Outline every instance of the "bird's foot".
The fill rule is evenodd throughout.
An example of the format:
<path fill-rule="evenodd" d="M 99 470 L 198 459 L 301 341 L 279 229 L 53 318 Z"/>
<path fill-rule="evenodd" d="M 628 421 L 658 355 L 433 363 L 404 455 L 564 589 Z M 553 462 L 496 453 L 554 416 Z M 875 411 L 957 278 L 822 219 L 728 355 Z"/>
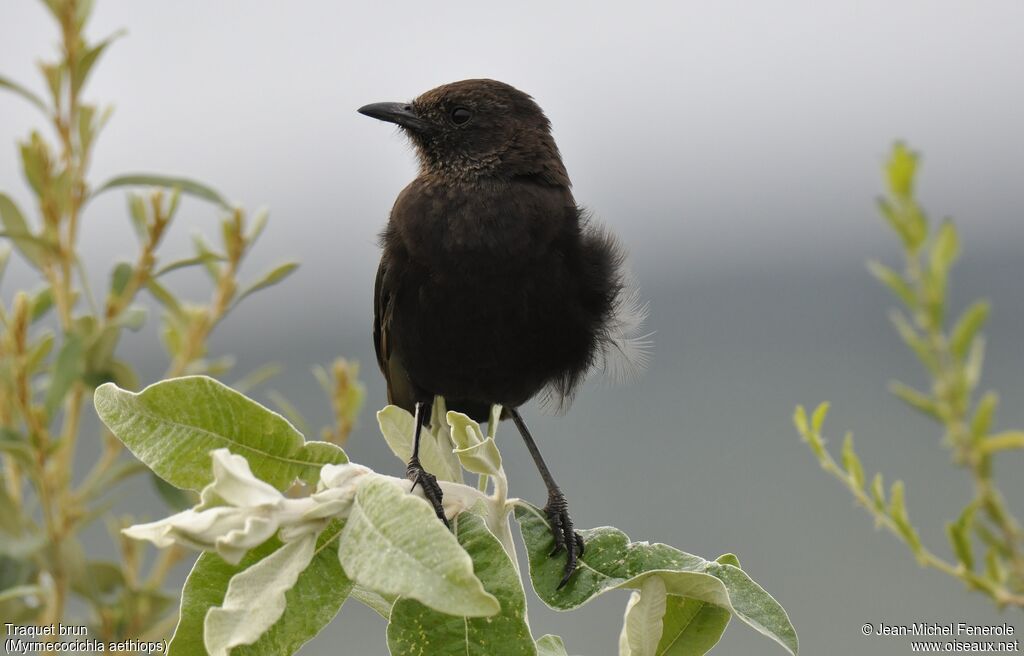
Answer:
<path fill-rule="evenodd" d="M 439 518 L 450 528 L 450 525 L 445 515 L 442 505 L 443 493 L 435 476 L 424 470 L 418 459 L 413 457 L 407 465 L 406 476 L 413 482 L 410 493 L 420 484 L 426 499 L 432 506 Z"/>
<path fill-rule="evenodd" d="M 566 585 L 576 568 L 578 560 L 584 553 L 584 542 L 581 536 L 574 530 L 573 523 L 568 513 L 568 507 L 564 494 L 556 487 L 549 491 L 548 502 L 544 509 L 554 538 L 554 547 L 549 556 L 554 556 L 564 549 L 567 554 L 567 560 L 564 571 L 564 575 L 556 589 L 560 589 Z"/>

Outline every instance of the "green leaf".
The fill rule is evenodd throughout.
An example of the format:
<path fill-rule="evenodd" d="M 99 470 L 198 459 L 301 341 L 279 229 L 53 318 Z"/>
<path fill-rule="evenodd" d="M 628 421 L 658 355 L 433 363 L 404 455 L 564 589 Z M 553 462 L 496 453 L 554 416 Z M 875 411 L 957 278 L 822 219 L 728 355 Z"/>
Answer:
<path fill-rule="evenodd" d="M 977 440 L 983 438 L 988 434 L 991 427 L 995 412 L 999 402 L 999 397 L 995 392 L 989 391 L 982 396 L 977 405 L 974 416 L 971 422 L 971 430 L 973 437 Z"/>
<path fill-rule="evenodd" d="M 473 560 L 473 569 L 487 592 L 497 598 L 501 605 L 501 612 L 495 616 L 467 618 L 438 612 L 412 599 L 401 599 L 394 604 L 387 631 L 388 646 L 392 656 L 533 656 L 537 651 L 526 620 L 526 599 L 519 575 L 501 544 L 487 529 L 483 520 L 470 512 L 464 512 L 454 519 L 453 528 L 457 540 Z"/>
<path fill-rule="evenodd" d="M 903 314 L 897 311 L 893 311 L 888 315 L 904 343 L 913 350 L 915 354 L 925 367 L 935 375 L 940 375 L 941 369 L 938 360 L 926 341 L 912 326 Z"/>
<path fill-rule="evenodd" d="M 238 646 L 253 644 L 282 617 L 287 605 L 286 595 L 296 584 L 299 576 L 310 564 L 315 554 L 316 536 L 311 533 L 287 543 L 256 563 L 232 577 L 221 605 L 208 610 L 204 624 L 204 643 L 210 656 L 227 656 L 231 649 Z"/>
<path fill-rule="evenodd" d="M 111 273 L 110 291 L 113 296 L 118 297 L 122 294 L 132 276 L 134 270 L 132 264 L 125 262 L 119 262 L 114 268 Z"/>
<path fill-rule="evenodd" d="M 576 571 L 563 588 L 558 588 L 565 562 L 563 557 L 550 557 L 554 541 L 542 510 L 521 502 L 514 510 L 521 528 L 528 555 L 531 581 L 540 599 L 554 610 L 570 610 L 609 590 L 619 588 L 638 589 L 649 575 L 663 577 L 667 593 L 699 600 L 724 608 L 759 632 L 773 639 L 794 655 L 798 652 L 797 635 L 784 609 L 766 592 L 737 567 L 706 560 L 660 543 L 632 543 L 626 535 L 617 529 L 608 527 L 580 531 L 587 548 Z"/>
<path fill-rule="evenodd" d="M 909 150 L 903 142 L 895 142 L 886 166 L 887 179 L 890 192 L 895 196 L 907 198 L 913 195 L 913 187 L 918 158 L 916 153 Z"/>
<path fill-rule="evenodd" d="M 451 428 L 451 436 L 456 446 L 454 452 L 465 469 L 474 473 L 494 476 L 498 475 L 502 467 L 501 456 L 492 437 L 484 437 L 478 423 L 461 413 L 449 411 L 446 418 Z"/>
<path fill-rule="evenodd" d="M 810 432 L 806 411 L 803 405 L 797 405 L 794 412 L 793 421 L 798 431 L 802 436 Z"/>
<path fill-rule="evenodd" d="M 336 545 L 342 526 L 340 522 L 334 522 L 318 536 L 316 552 L 310 565 L 299 576 L 295 584 L 285 595 L 287 606 L 281 617 L 255 644 L 233 648 L 231 656 L 256 656 L 272 654 L 292 654 L 313 637 L 337 614 L 352 588 L 338 561 Z M 182 593 L 180 619 L 170 644 L 169 653 L 173 656 L 190 656 L 206 653 L 203 636 L 205 618 L 211 607 L 222 605 L 231 577 L 257 563 L 281 547 L 281 542 L 273 538 L 252 551 L 237 566 L 229 565 L 214 553 L 202 553 L 189 575 Z"/>
<path fill-rule="evenodd" d="M 298 268 L 299 264 L 295 262 L 288 262 L 277 267 L 267 273 L 260 279 L 240 293 L 233 303 L 235 306 L 248 296 L 258 291 L 274 285 L 282 281 L 286 278 Z"/>
<path fill-rule="evenodd" d="M 461 469 L 456 458 L 452 454 L 452 445 L 447 430 L 430 431 L 425 428 L 421 435 L 420 458 L 422 466 L 440 480 L 462 482 Z M 378 424 L 387 444 L 394 454 L 404 463 L 411 459 L 414 427 L 414 417 L 399 406 L 389 405 L 377 413 Z"/>
<path fill-rule="evenodd" d="M 972 342 L 965 360 L 964 367 L 964 371 L 965 381 L 969 389 L 974 389 L 979 382 L 984 362 L 986 341 L 983 336 L 978 336 Z"/>
<path fill-rule="evenodd" d="M 820 460 L 824 460 L 827 456 L 824 445 L 818 430 L 812 430 L 809 424 L 805 408 L 801 405 L 798 405 L 794 413 L 793 420 L 795 425 L 803 440 L 809 445 L 816 456 Z M 818 406 L 814 413 L 814 417 L 819 417 L 823 423 L 829 405 L 826 403 Z"/>
<path fill-rule="evenodd" d="M 960 252 L 959 241 L 955 226 L 950 220 L 943 222 L 936 233 L 931 247 L 929 263 L 932 274 L 941 278 L 945 277 L 949 269 L 958 257 Z"/>
<path fill-rule="evenodd" d="M 183 268 L 211 262 L 223 261 L 225 258 L 212 252 L 206 252 L 193 257 L 176 260 L 160 268 L 154 273 L 154 277 L 159 277 L 167 273 Z"/>
<path fill-rule="evenodd" d="M 13 200 L 5 194 L 0 193 L 0 220 L 7 234 L 21 254 L 33 265 L 39 270 L 43 265 L 46 249 L 41 243 L 41 239 L 32 234 L 22 213 Z"/>
<path fill-rule="evenodd" d="M 372 477 L 358 487 L 351 512 L 341 536 L 339 557 L 346 574 L 356 583 L 384 595 L 397 595 L 416 600 L 437 611 L 465 617 L 482 617 L 495 615 L 501 609 L 498 600 L 485 590 L 480 580 L 473 574 L 473 561 L 456 539 L 436 516 L 431 506 L 422 498 L 409 494 L 389 480 Z"/>
<path fill-rule="evenodd" d="M 876 261 L 870 261 L 867 266 L 871 274 L 875 276 L 882 283 L 899 299 L 909 308 L 913 308 L 918 304 L 913 290 L 900 274 Z"/>
<path fill-rule="evenodd" d="M 80 90 L 84 85 L 92 69 L 96 62 L 110 43 L 126 33 L 122 29 L 91 48 L 87 48 L 78 61 L 77 61 L 71 76 L 71 86 L 73 95 L 78 95 Z"/>
<path fill-rule="evenodd" d="M 150 293 L 174 318 L 183 318 L 185 315 L 184 310 L 172 293 L 151 277 L 146 281 L 145 286 Z"/>
<path fill-rule="evenodd" d="M 1008 430 L 993 435 L 982 441 L 980 445 L 982 453 L 990 454 L 999 451 L 1024 449 L 1024 430 Z"/>
<path fill-rule="evenodd" d="M 830 403 L 826 401 L 819 404 L 812 414 L 811 421 L 811 426 L 814 432 L 820 433 L 822 429 L 830 407 Z"/>
<path fill-rule="evenodd" d="M 976 508 L 975 504 L 971 503 L 966 506 L 957 521 L 948 523 L 946 528 L 954 553 L 959 561 L 967 571 L 973 571 L 975 562 L 971 540 L 971 531 L 974 521 L 974 516 Z"/>
<path fill-rule="evenodd" d="M 537 650 L 537 656 L 568 656 L 564 643 L 561 637 L 548 634 L 539 639 L 536 644 Z"/>
<path fill-rule="evenodd" d="M 904 384 L 895 381 L 890 383 L 889 388 L 890 392 L 910 406 L 928 416 L 939 421 L 943 421 L 942 415 L 933 400 L 924 394 Z"/>
<path fill-rule="evenodd" d="M 663 627 L 662 637 L 655 652 L 659 656 L 699 656 L 708 652 L 719 642 L 731 618 L 730 612 L 723 608 L 699 600 L 669 595 L 666 604 L 666 611 L 662 621 Z"/>
<path fill-rule="evenodd" d="M 230 209 L 229 203 L 214 189 L 196 181 L 181 177 L 142 173 L 132 173 L 118 176 L 107 181 L 95 190 L 92 197 L 111 189 L 125 187 L 148 186 L 162 187 L 172 189 L 178 188 L 184 193 L 192 196 L 218 205 L 224 208 Z"/>
<path fill-rule="evenodd" d="M 32 104 L 49 117 L 50 111 L 43 99 L 36 94 L 25 87 L 4 76 L 0 76 L 0 87 L 8 90 L 20 96 Z"/>
<path fill-rule="evenodd" d="M 45 401 L 45 409 L 47 416 L 52 418 L 73 384 L 80 379 L 84 372 L 83 345 L 81 337 L 74 333 L 68 333 L 65 337 L 65 341 L 57 357 Z"/>
<path fill-rule="evenodd" d="M 659 576 L 650 576 L 644 580 L 639 591 L 632 592 L 626 610 L 619 643 L 619 656 L 656 656 L 658 646 L 661 640 L 663 627 L 663 617 L 666 611 L 667 592 L 664 581 Z"/>
<path fill-rule="evenodd" d="M 905 504 L 904 482 L 898 480 L 892 485 L 890 495 L 889 515 L 896 525 L 900 533 L 915 554 L 920 556 L 922 549 L 919 537 L 909 520 Z"/>
<path fill-rule="evenodd" d="M 985 324 L 990 313 L 990 303 L 986 300 L 979 300 L 972 304 L 960 317 L 950 335 L 949 348 L 957 357 L 962 359 L 966 356 L 975 337 Z"/>
<path fill-rule="evenodd" d="M 138 393 L 127 392 L 108 382 L 96 390 L 94 400 L 99 416 L 112 432 L 141 460 L 166 481 L 178 487 L 198 491 L 212 480 L 210 450 L 225 447 L 247 459 L 255 475 L 280 490 L 287 489 L 297 478 L 314 485 L 323 464 L 348 462 L 344 452 L 337 446 L 322 442 L 304 442 L 302 436 L 282 417 L 211 378 L 200 376 L 192 376 L 159 382 Z"/>
<path fill-rule="evenodd" d="M 847 433 L 843 446 L 842 455 L 844 467 L 853 483 L 858 489 L 862 489 L 865 481 L 865 477 L 862 465 L 859 458 L 854 451 L 852 433 Z"/>
<path fill-rule="evenodd" d="M 34 323 L 43 318 L 46 314 L 54 306 L 54 298 L 52 288 L 45 287 L 32 297 L 31 304 L 30 320 Z"/>
<path fill-rule="evenodd" d="M 886 507 L 885 489 L 883 476 L 880 472 L 875 475 L 872 481 L 871 489 L 873 502 L 876 509 L 884 512 Z"/>

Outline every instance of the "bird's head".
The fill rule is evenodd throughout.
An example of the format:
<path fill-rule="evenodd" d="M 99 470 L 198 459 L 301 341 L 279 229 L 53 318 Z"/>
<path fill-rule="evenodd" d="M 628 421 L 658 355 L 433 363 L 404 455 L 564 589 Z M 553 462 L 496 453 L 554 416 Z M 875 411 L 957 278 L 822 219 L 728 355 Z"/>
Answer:
<path fill-rule="evenodd" d="M 531 177 L 548 184 L 569 187 L 569 180 L 550 131 L 550 123 L 541 109 L 530 96 L 505 83 L 486 79 L 470 79 L 443 85 L 424 93 L 409 103 L 384 102 L 367 105 L 357 110 L 362 114 L 400 126 L 416 146 L 423 173 L 444 178 L 466 179 Z"/>

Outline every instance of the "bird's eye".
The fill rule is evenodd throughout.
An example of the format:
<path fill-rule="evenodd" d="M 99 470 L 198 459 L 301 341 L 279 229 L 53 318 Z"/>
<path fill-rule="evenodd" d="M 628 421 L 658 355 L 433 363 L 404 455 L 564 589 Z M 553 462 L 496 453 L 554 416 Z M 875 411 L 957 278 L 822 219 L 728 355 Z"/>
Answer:
<path fill-rule="evenodd" d="M 456 125 L 462 125 L 468 122 L 472 116 L 472 112 L 468 109 L 464 107 L 457 107 L 451 111 L 450 117 L 452 122 Z"/>

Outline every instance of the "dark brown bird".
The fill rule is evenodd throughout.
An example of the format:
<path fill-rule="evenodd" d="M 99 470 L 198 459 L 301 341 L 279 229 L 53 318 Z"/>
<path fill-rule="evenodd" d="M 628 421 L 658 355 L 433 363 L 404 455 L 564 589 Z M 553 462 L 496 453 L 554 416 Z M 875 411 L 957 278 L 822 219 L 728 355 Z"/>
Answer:
<path fill-rule="evenodd" d="M 552 477 L 517 408 L 540 393 L 557 408 L 564 409 L 589 370 L 596 365 L 621 373 L 643 366 L 644 340 L 633 336 L 644 314 L 625 287 L 621 253 L 612 237 L 590 223 L 570 192 L 570 181 L 544 114 L 530 96 L 502 82 L 479 79 L 456 82 L 428 91 L 409 103 L 376 103 L 359 108 L 361 114 L 399 125 L 415 145 L 420 165 L 419 175 L 399 194 L 381 239 L 383 251 L 374 289 L 374 340 L 378 363 L 386 379 L 389 401 L 415 414 L 414 450 L 406 473 L 420 485 L 442 520 L 440 487 L 418 460 L 420 434 L 436 395 L 444 397 L 449 409 L 461 411 L 482 422 L 493 404 L 499 404 L 519 429 L 548 489 L 546 512 L 554 534 L 555 552 L 566 549 L 565 585 L 585 547 L 569 516 L 564 495 Z"/>

